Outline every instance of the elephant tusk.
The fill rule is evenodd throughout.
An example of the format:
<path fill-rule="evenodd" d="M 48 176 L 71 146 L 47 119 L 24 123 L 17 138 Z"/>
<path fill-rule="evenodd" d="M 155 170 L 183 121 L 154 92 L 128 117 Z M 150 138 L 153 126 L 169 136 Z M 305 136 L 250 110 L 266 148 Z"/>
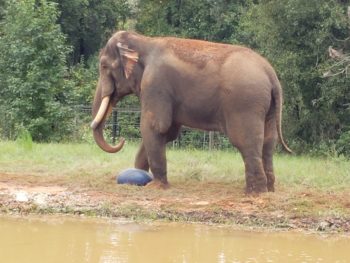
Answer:
<path fill-rule="evenodd" d="M 100 124 L 104 117 L 109 105 L 110 97 L 108 96 L 106 97 L 104 97 L 102 101 L 98 111 L 95 117 L 90 126 L 94 131 L 99 124 Z"/>

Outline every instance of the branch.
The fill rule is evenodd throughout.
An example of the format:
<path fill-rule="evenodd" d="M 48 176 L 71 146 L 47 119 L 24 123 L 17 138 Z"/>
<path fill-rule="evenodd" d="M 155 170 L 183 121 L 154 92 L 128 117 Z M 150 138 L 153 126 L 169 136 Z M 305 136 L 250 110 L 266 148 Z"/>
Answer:
<path fill-rule="evenodd" d="M 344 54 L 342 50 L 337 50 L 335 49 L 331 46 L 329 46 L 328 51 L 329 55 L 331 59 L 336 60 L 336 62 L 328 68 L 328 69 L 323 75 L 324 78 L 337 76 L 345 73 L 346 78 L 348 75 L 348 69 L 350 66 L 350 54 Z"/>

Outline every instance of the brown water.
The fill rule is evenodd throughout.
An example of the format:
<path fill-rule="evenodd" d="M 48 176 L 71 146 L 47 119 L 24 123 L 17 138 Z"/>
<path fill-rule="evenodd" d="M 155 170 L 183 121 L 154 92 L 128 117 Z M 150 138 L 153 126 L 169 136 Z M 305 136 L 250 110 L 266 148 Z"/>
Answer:
<path fill-rule="evenodd" d="M 227 227 L 217 227 L 193 224 L 140 224 L 117 221 L 67 218 L 54 218 L 48 217 L 44 219 L 0 217 L 0 262 L 8 263 L 43 262 L 89 262 L 146 263 L 150 262 L 155 263 L 177 262 L 186 263 L 192 262 L 209 263 L 217 262 L 221 263 L 232 262 L 311 262 L 350 262 L 350 239 L 345 237 L 341 238 L 329 238 L 318 236 L 293 233 L 262 233 L 237 231 Z"/>

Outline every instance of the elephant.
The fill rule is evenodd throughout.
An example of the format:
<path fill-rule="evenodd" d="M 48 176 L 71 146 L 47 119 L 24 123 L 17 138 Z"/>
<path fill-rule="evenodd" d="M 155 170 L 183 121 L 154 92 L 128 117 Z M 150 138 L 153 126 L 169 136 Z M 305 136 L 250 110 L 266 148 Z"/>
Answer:
<path fill-rule="evenodd" d="M 169 187 L 167 176 L 166 144 L 176 139 L 182 126 L 209 131 L 217 131 L 226 135 L 232 145 L 239 150 L 245 165 L 245 193 L 260 193 L 274 190 L 275 177 L 273 167 L 273 153 L 278 140 L 286 152 L 292 152 L 283 139 L 281 126 L 282 112 L 282 89 L 275 71 L 266 59 L 249 48 L 242 46 L 171 37 L 150 37 L 129 31 L 119 31 L 114 33 L 100 52 L 99 61 L 99 77 L 92 107 L 92 121 L 91 126 L 96 144 L 106 152 L 113 153 L 120 151 L 126 139 L 121 138 L 116 146 L 108 144 L 103 135 L 104 125 L 113 108 L 125 96 L 134 94 L 139 98 L 141 110 L 140 124 L 141 142 L 135 161 L 135 168 L 152 172 L 154 178 L 152 184 L 160 189 Z"/>

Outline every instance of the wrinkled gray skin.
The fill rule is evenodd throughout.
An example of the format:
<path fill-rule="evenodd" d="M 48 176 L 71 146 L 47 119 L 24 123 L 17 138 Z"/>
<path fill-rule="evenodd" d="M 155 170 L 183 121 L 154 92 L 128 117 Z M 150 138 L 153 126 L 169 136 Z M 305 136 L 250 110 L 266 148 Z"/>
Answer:
<path fill-rule="evenodd" d="M 135 167 L 148 171 L 150 168 L 154 176 L 153 186 L 168 187 L 166 156 L 166 143 L 176 139 L 182 125 L 204 130 L 219 131 L 227 135 L 231 143 L 241 152 L 245 165 L 246 193 L 274 191 L 273 151 L 278 138 L 286 151 L 290 151 L 283 140 L 281 129 L 282 90 L 275 72 L 269 63 L 262 57 L 250 49 L 240 46 L 220 44 L 202 41 L 167 37 L 157 38 L 146 37 L 135 33 L 120 31 L 112 36 L 100 54 L 100 74 L 93 104 L 93 120 L 92 127 L 95 140 L 102 149 L 108 152 L 117 152 L 123 147 L 124 139 L 116 146 L 108 145 L 103 137 L 104 124 L 111 110 L 122 97 L 131 94 L 137 95 L 141 104 L 141 126 L 142 141 L 135 162 Z M 105 97 L 107 110 L 102 109 L 101 102 Z"/>

